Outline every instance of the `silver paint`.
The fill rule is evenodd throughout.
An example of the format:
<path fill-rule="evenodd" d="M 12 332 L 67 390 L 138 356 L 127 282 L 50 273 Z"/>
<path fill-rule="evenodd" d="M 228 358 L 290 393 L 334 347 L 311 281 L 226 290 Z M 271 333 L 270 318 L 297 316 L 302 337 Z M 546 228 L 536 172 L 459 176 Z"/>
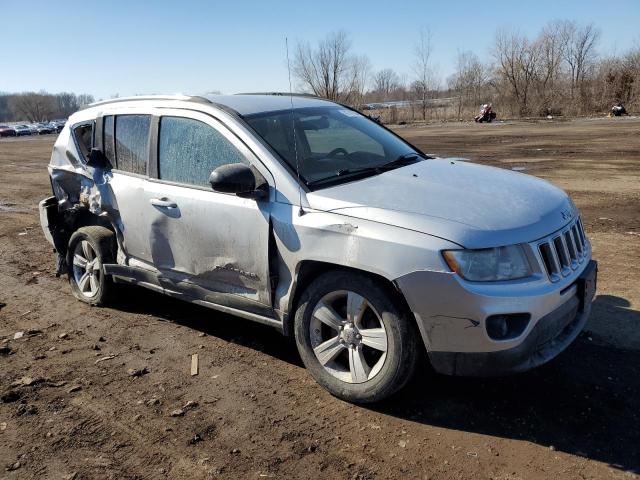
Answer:
<path fill-rule="evenodd" d="M 520 173 L 478 165 L 454 159 L 428 160 L 360 180 L 312 192 L 302 191 L 295 177 L 229 108 L 247 112 L 288 105 L 289 97 L 251 96 L 198 98 L 179 96 L 103 102 L 72 115 L 54 145 L 49 171 L 61 211 L 83 202 L 93 214 L 107 218 L 118 237 L 117 265 L 103 266 L 116 280 L 136 283 L 183 299 L 283 328 L 294 307 L 293 298 L 301 266 L 306 261 L 352 268 L 380 276 L 395 285 L 415 315 L 425 346 L 432 352 L 495 352 L 520 345 L 538 320 L 577 294 L 573 283 L 582 269 L 554 284 L 544 275 L 536 241 L 564 227 L 577 216 L 577 210 L 565 192 L 542 180 Z M 269 197 L 259 202 L 201 188 L 173 184 L 113 170 L 105 171 L 85 166 L 70 134 L 69 126 L 102 115 L 123 114 L 179 115 L 204 121 L 221 132 L 240 149 L 269 184 Z M 440 251 L 459 248 L 484 248 L 522 243 L 535 272 L 529 279 L 484 284 L 468 282 L 448 270 Z M 488 338 L 483 321 L 494 313 L 526 312 L 531 314 L 531 323 L 519 338 L 501 342 Z M 320 100 L 294 98 L 294 105 L 328 103 Z M 44 233 L 53 244 L 46 217 L 42 219 Z"/>

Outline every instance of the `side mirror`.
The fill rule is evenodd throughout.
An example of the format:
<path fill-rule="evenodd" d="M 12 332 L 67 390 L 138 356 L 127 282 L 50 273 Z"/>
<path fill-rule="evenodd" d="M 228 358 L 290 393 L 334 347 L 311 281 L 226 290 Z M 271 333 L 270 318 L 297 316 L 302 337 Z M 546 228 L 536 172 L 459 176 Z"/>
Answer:
<path fill-rule="evenodd" d="M 244 198 L 249 198 L 260 199 L 266 197 L 266 190 L 261 186 L 256 188 L 256 176 L 249 166 L 241 163 L 235 163 L 218 167 L 210 174 L 209 181 L 213 190 L 222 193 L 232 193 Z"/>
<path fill-rule="evenodd" d="M 106 168 L 109 166 L 109 162 L 103 152 L 98 148 L 92 148 L 90 152 L 89 157 L 87 161 L 87 165 L 94 168 Z"/>

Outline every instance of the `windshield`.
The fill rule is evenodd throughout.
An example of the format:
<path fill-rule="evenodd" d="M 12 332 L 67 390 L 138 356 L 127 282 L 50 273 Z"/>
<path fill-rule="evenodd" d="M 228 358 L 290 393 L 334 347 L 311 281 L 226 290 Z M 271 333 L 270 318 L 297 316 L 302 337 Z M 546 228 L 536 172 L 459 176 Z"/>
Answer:
<path fill-rule="evenodd" d="M 411 156 L 415 157 L 422 154 L 395 135 L 358 113 L 343 107 L 319 107 L 294 109 L 296 146 L 294 146 L 292 110 L 255 114 L 244 117 L 253 129 L 295 170 L 296 166 L 296 147 L 298 159 L 300 177 L 307 185 L 339 183 L 366 175 L 381 173 L 377 168 Z"/>

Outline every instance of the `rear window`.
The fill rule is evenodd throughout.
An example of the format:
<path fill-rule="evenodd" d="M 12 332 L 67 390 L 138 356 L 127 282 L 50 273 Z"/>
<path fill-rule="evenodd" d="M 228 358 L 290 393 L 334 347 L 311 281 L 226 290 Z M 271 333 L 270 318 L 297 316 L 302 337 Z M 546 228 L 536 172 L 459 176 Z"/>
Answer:
<path fill-rule="evenodd" d="M 118 115 L 115 119 L 115 155 L 117 168 L 124 171 L 146 176 L 149 150 L 149 135 L 151 119 L 149 115 Z"/>
<path fill-rule="evenodd" d="M 82 156 L 84 161 L 87 161 L 93 145 L 93 136 L 94 124 L 92 121 L 91 123 L 83 124 L 74 127 L 73 133 L 79 152 Z"/>

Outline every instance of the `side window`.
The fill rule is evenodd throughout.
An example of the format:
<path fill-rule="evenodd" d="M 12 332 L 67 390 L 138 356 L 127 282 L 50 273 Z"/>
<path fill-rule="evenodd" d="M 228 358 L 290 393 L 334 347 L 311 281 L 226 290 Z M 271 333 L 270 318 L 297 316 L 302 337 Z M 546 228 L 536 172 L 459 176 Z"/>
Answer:
<path fill-rule="evenodd" d="M 214 169 L 222 165 L 234 163 L 248 163 L 244 155 L 219 132 L 210 126 L 196 120 L 186 118 L 165 116 L 160 119 L 158 155 L 158 175 L 160 179 L 200 186 L 209 186 L 209 176 Z"/>
<path fill-rule="evenodd" d="M 114 136 L 114 116 L 105 116 L 103 120 L 103 133 L 104 153 L 106 157 L 110 163 L 114 168 L 117 168 L 115 153 Z"/>
<path fill-rule="evenodd" d="M 91 151 L 93 144 L 93 132 L 94 124 L 92 121 L 91 123 L 83 124 L 74 127 L 73 132 L 76 142 L 82 156 L 85 161 L 87 160 Z"/>
<path fill-rule="evenodd" d="M 149 115 L 117 115 L 115 121 L 115 148 L 117 168 L 124 171 L 139 174 L 146 175 L 149 149 L 149 139 L 150 121 L 151 119 Z"/>

